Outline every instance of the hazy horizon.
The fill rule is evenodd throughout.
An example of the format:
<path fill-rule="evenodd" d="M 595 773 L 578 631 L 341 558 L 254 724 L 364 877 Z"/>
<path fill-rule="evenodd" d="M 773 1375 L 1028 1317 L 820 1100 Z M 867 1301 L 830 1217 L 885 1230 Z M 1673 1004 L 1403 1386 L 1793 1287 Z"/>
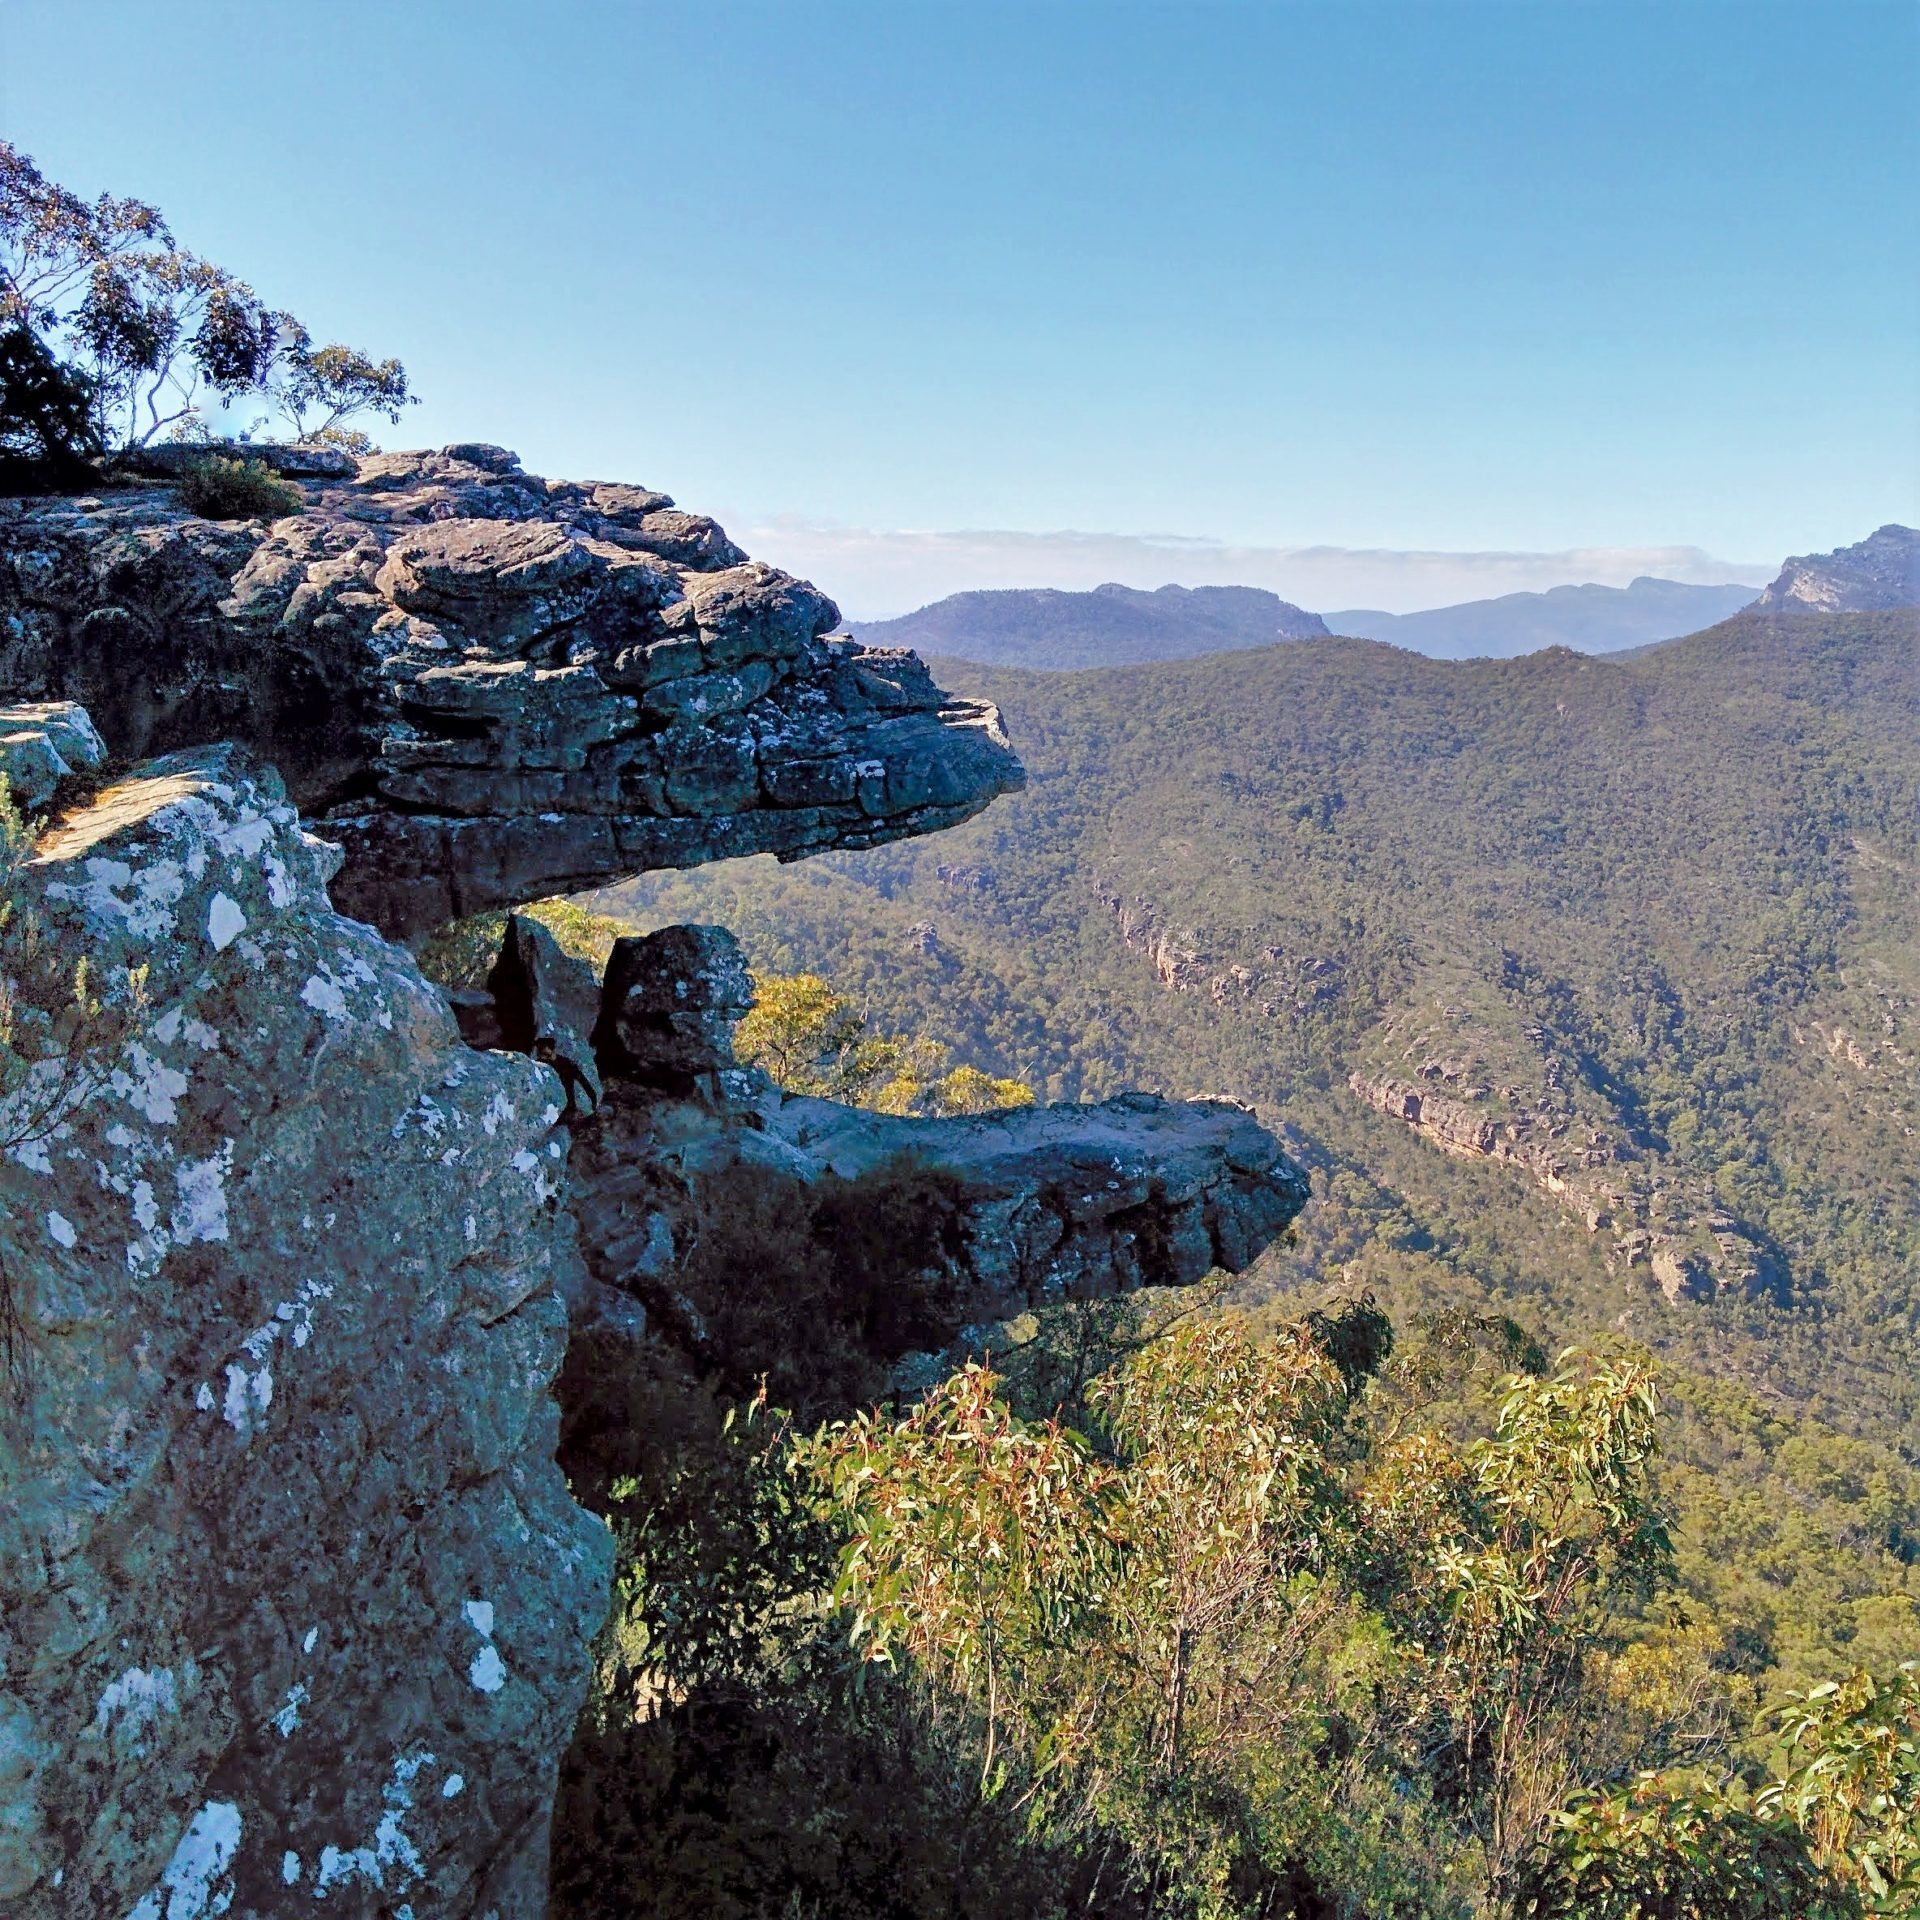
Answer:
<path fill-rule="evenodd" d="M 1235 546 L 1207 539 L 1070 532 L 1032 534 L 1001 530 L 923 531 L 832 527 L 794 519 L 760 522 L 744 519 L 728 523 L 751 552 L 827 586 L 851 623 L 891 620 L 961 592 L 1030 589 L 1085 591 L 1110 583 L 1150 591 L 1166 586 L 1260 586 L 1311 612 L 1360 609 L 1408 613 L 1564 586 L 1627 587 L 1634 578 L 1647 577 L 1690 585 L 1751 585 L 1757 592 L 1775 577 L 1786 554 L 1770 560 L 1726 561 L 1689 547 L 1585 548 L 1556 553 L 1415 551 Z"/>
<path fill-rule="evenodd" d="M 870 617 L 969 586 L 1264 584 L 1301 605 L 1406 610 L 1581 581 L 1765 579 L 1787 554 L 1826 550 L 1920 514 L 1920 276 L 1888 210 L 1913 201 L 1920 149 L 1907 88 L 1920 12 L 1843 0 L 1819 12 L 1702 0 L 1684 6 L 1334 5 L 942 8 L 717 0 L 712 7 L 393 8 L 359 0 L 271 15 L 228 3 L 12 0 L 0 11 L 0 126 L 56 180 L 156 202 L 180 236 L 331 337 L 403 358 L 425 403 L 382 437 L 391 445 L 486 439 L 515 448 L 532 471 L 657 485 Z"/>

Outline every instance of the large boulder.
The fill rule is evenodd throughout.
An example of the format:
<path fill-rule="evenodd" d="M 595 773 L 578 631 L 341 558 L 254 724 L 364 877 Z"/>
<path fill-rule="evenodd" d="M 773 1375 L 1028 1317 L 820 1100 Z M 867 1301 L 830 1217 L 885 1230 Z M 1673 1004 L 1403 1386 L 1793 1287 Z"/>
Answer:
<path fill-rule="evenodd" d="M 337 851 L 304 831 L 277 781 L 230 748 L 154 762 L 48 831 L 14 901 L 48 935 L 22 986 L 55 1016 L 83 953 L 100 1006 L 76 1047 L 40 1061 L 0 1107 L 0 1268 L 7 1368 L 0 1378 L 0 1909 L 12 1920 L 178 1920 L 307 1912 L 538 1920 L 555 1772 L 589 1683 L 587 1646 L 607 1603 L 610 1537 L 573 1502 L 553 1459 L 558 1416 L 549 1391 L 567 1336 L 561 1290 L 576 1284 L 559 1082 L 530 1058 L 462 1046 L 445 1002 L 402 951 L 328 905 Z"/>
<path fill-rule="evenodd" d="M 833 847 L 864 847 L 962 821 L 1023 777 L 993 707 L 945 698 L 913 655 L 831 639 L 839 612 L 816 587 L 746 558 L 714 523 L 645 488 L 543 481 L 503 449 L 472 443 L 351 463 L 278 461 L 302 489 L 303 510 L 271 522 L 210 523 L 186 513 L 161 461 L 147 463 L 158 478 L 84 498 L 0 502 L 0 688 L 11 698 L 84 701 L 118 762 L 233 737 L 278 766 L 296 803 L 345 849 L 336 902 L 391 934 L 413 938 L 454 917 L 655 869 L 768 851 L 789 859 Z"/>

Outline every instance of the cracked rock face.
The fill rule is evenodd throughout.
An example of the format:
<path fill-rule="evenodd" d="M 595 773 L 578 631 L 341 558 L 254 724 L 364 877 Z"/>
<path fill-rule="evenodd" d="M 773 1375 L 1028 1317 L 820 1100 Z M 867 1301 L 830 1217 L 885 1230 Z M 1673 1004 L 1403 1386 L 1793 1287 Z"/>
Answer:
<path fill-rule="evenodd" d="M 838 609 L 812 585 L 746 558 L 717 525 L 642 487 L 543 481 L 501 449 L 475 444 L 367 457 L 350 473 L 301 474 L 306 510 L 276 522 L 212 523 L 189 516 L 164 480 L 84 499 L 0 503 L 0 686 L 9 698 L 84 701 L 117 761 L 233 737 L 279 768 L 295 801 L 347 854 L 334 896 L 345 910 L 408 938 L 460 915 L 655 869 L 742 855 L 861 847 L 958 823 L 1023 778 L 993 707 L 944 697 L 914 655 L 831 638 Z"/>
<path fill-rule="evenodd" d="M 549 1391 L 567 1337 L 562 1295 L 578 1259 L 563 1208 L 566 1154 L 558 1079 L 531 1058 L 470 1050 L 407 954 L 328 905 L 336 850 L 304 831 L 277 780 L 232 748 L 152 762 L 52 829 L 26 871 L 23 901 L 46 919 L 56 954 L 89 953 L 115 1043 L 68 1075 L 48 1062 L 0 1110 L 0 1256 L 13 1310 L 12 1370 L 0 1386 L 0 1908 L 13 1920 L 175 1920 L 288 1913 L 535 1916 L 544 1911 L 546 1832 L 558 1759 L 588 1686 L 587 1644 L 604 1611 L 611 1553 L 605 1529 L 575 1506 L 553 1461 L 557 1416 Z"/>

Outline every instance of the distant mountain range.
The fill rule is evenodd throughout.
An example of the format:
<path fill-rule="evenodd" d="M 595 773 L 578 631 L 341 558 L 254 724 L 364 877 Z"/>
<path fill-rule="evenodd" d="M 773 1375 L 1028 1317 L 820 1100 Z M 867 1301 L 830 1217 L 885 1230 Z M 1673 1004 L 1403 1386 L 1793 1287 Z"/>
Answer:
<path fill-rule="evenodd" d="M 1702 631 L 1748 606 L 1771 611 L 1873 611 L 1920 604 L 1920 532 L 1891 523 L 1854 546 L 1787 560 L 1778 578 L 1757 598 L 1752 584 L 1696 585 L 1642 576 L 1626 587 L 1569 585 L 1403 614 L 1355 608 L 1317 616 L 1256 587 L 1164 587 L 1152 592 L 1110 583 L 1085 591 L 1026 589 L 961 592 L 893 620 L 856 624 L 851 630 L 865 641 L 986 664 L 1054 671 L 1179 659 L 1337 634 L 1383 641 L 1436 659 L 1511 658 L 1559 645 L 1587 655 L 1618 653 Z"/>
<path fill-rule="evenodd" d="M 1264 589 L 1232 586 L 1166 586 L 1151 592 L 1108 582 L 1089 591 L 1026 589 L 961 592 L 894 620 L 854 625 L 850 630 L 868 644 L 909 647 L 924 654 L 957 656 L 981 663 L 1061 670 L 1184 658 L 1328 635 L 1324 621 Z"/>
<path fill-rule="evenodd" d="M 1693 585 L 1642 576 L 1623 589 L 1594 584 L 1569 585 L 1399 615 L 1371 610 L 1344 610 L 1324 616 L 1335 633 L 1380 640 L 1436 658 L 1510 658 L 1558 645 L 1589 655 L 1617 652 L 1708 628 L 1755 600 L 1752 585 Z"/>

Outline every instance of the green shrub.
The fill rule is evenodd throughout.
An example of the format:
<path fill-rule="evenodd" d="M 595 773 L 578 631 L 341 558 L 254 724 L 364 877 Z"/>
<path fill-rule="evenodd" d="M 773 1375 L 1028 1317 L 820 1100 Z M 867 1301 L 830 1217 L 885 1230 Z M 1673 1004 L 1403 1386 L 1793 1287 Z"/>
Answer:
<path fill-rule="evenodd" d="M 1852 1892 L 1827 1878 L 1812 1857 L 1806 1836 L 1789 1819 L 1764 1819 L 1721 1792 L 1691 1791 L 1646 1774 L 1634 1790 L 1579 1795 L 1555 1820 L 1548 1843 L 1520 1875 L 1512 1910 L 1527 1920 L 1746 1920 L 1856 1920 L 1863 1910 Z"/>
<path fill-rule="evenodd" d="M 260 517 L 276 518 L 301 511 L 306 503 L 300 487 L 282 478 L 260 461 L 212 454 L 187 466 L 178 482 L 182 501 L 191 512 L 205 519 L 232 520 Z"/>

